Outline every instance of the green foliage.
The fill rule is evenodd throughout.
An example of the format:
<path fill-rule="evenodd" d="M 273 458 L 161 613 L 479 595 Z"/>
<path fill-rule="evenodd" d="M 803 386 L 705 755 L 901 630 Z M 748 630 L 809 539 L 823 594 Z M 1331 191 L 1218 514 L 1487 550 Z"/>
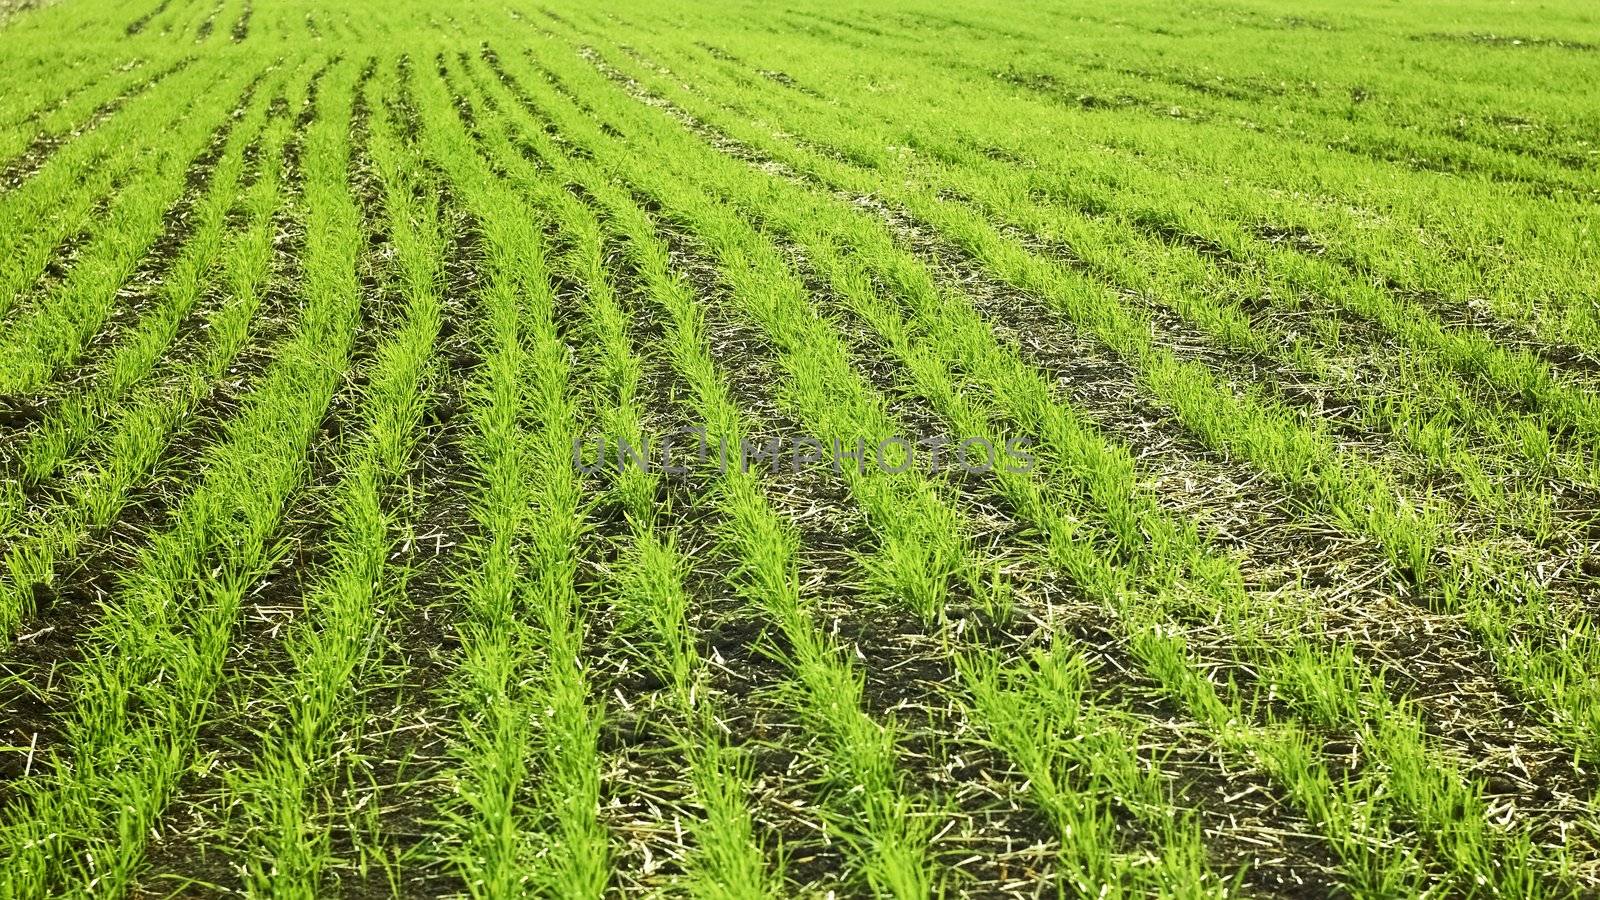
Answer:
<path fill-rule="evenodd" d="M 1314 888 L 1360 896 L 1560 897 L 1594 891 L 1600 838 L 1589 772 L 1600 750 L 1600 639 L 1593 613 L 1600 401 L 1594 16 L 1564 0 L 1531 13 L 1482 0 L 1436 9 L 1369 2 L 997 6 L 977 0 L 884 6 L 631 3 L 618 8 L 165 0 L 65 0 L 0 16 L 0 599 L 1 695 L 28 745 L 0 746 L 0 897 L 140 895 L 200 888 L 264 896 L 937 896 L 1016 890 L 1009 866 L 984 854 L 1027 831 L 1029 893 L 1217 898 L 1271 888 L 1261 858 L 1296 853 Z M 655 444 L 684 423 L 729 446 L 787 429 L 851 447 L 939 432 L 1003 445 L 1026 436 L 1038 465 L 976 474 L 920 466 L 580 471 L 571 450 L 585 435 Z M 1258 792 L 1266 822 L 1242 843 L 1230 803 Z"/>

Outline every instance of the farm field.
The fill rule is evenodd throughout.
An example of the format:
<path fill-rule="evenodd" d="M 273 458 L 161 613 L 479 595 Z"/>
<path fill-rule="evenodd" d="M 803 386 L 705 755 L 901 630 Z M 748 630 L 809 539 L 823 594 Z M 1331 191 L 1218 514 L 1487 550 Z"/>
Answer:
<path fill-rule="evenodd" d="M 1177 0 L 755 4 L 232 0 L 0 2 L 0 718 L 0 898 L 87 897 L 1600 897 L 1600 8 L 1588 3 Z"/>

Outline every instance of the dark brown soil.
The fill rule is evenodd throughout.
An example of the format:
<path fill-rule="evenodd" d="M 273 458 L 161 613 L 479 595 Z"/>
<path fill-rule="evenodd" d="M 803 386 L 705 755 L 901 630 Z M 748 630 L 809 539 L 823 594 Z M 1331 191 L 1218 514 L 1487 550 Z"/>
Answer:
<path fill-rule="evenodd" d="M 171 0 L 161 0 L 154 8 L 131 21 L 124 30 L 129 37 L 137 35 L 143 31 L 153 19 L 164 13 L 170 5 Z"/>

